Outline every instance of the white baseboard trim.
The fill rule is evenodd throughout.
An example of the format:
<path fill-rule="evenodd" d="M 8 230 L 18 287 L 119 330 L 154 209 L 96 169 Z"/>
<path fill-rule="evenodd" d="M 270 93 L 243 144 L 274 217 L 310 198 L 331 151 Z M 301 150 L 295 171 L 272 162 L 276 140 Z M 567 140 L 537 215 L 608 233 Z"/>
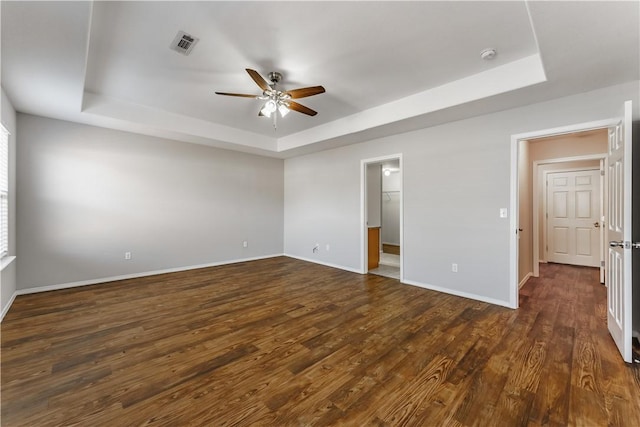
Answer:
<path fill-rule="evenodd" d="M 17 290 L 17 295 L 22 295 L 49 291 L 65 289 L 109 282 L 162 274 L 185 271 L 203 268 L 219 266 L 238 263 L 278 257 L 284 254 L 272 254 L 268 255 L 248 258 L 230 260 L 204 264 L 187 266 L 160 270 L 150 271 L 132 274 L 108 277 L 83 281 L 41 286 L 30 288 Z"/>
<path fill-rule="evenodd" d="M 508 301 L 504 301 L 486 297 L 475 294 L 459 291 L 454 290 L 437 286 L 422 283 L 410 280 L 404 280 L 402 283 L 423 288 L 435 291 L 457 296 L 462 297 L 473 300 L 484 302 L 509 308 L 514 309 L 510 305 Z"/>
<path fill-rule="evenodd" d="M 533 275 L 532 272 L 529 272 L 522 280 L 519 284 L 519 289 L 523 287 L 530 278 L 534 276 Z"/>
<path fill-rule="evenodd" d="M 362 271 L 348 267 L 331 263 L 324 262 L 314 259 L 307 258 L 289 254 L 284 253 L 284 256 L 303 261 L 309 262 L 326 266 L 355 273 L 360 274 L 364 274 Z"/>
<path fill-rule="evenodd" d="M 7 306 L 3 307 L 1 312 L 0 313 L 0 324 L 12 305 L 15 299 L 18 294 L 18 291 L 14 291 L 10 299 L 6 305 Z"/>

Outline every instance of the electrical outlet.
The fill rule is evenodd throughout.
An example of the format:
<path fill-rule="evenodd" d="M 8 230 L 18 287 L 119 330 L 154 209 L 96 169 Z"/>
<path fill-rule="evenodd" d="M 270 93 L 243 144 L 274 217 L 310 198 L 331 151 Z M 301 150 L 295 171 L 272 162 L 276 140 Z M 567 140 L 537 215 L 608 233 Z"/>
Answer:
<path fill-rule="evenodd" d="M 244 240 L 246 241 L 243 241 L 243 248 L 247 248 L 248 246 L 248 241 Z"/>
<path fill-rule="evenodd" d="M 131 260 L 132 258 L 132 253 L 130 252 L 125 252 L 124 256 L 125 260 Z"/>
<path fill-rule="evenodd" d="M 451 268 L 452 272 L 457 273 L 458 271 L 458 264 L 456 263 L 452 263 Z"/>

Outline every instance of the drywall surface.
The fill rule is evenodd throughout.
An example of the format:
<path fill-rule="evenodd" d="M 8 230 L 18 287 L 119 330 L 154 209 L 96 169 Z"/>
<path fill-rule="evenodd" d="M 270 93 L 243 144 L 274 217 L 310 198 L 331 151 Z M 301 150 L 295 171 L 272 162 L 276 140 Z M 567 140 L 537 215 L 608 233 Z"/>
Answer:
<path fill-rule="evenodd" d="M 553 159 L 582 156 L 596 154 L 604 154 L 607 152 L 608 136 L 608 132 L 605 128 L 595 131 L 529 140 L 531 155 L 531 162 Z"/>
<path fill-rule="evenodd" d="M 16 113 L 10 101 L 2 88 L 0 109 L 2 125 L 10 132 L 9 139 L 9 200 L 9 256 L 15 256 L 16 252 L 16 134 Z M 4 268 L 0 274 L 0 303 L 1 313 L 5 313 L 16 290 L 16 262 L 14 261 Z"/>
<path fill-rule="evenodd" d="M 368 227 L 382 227 L 381 213 L 382 214 L 381 200 L 382 182 L 381 165 L 377 162 L 376 164 L 367 164 L 367 213 L 366 220 Z"/>
<path fill-rule="evenodd" d="M 25 289 L 86 281 L 118 276 L 280 254 L 283 250 L 283 160 L 274 159 L 22 114 L 18 114 L 18 239 L 18 289 Z M 131 252 L 131 260 L 125 260 L 125 252 Z"/>
<path fill-rule="evenodd" d="M 384 192 L 382 202 L 382 223 L 381 238 L 383 244 L 400 245 L 400 192 L 396 191 L 392 192 Z"/>
<path fill-rule="evenodd" d="M 518 228 L 518 251 L 518 280 L 520 284 L 528 274 L 533 273 L 533 229 L 532 212 L 533 210 L 531 194 L 532 190 L 531 165 L 529 150 L 529 143 L 526 141 L 519 141 L 518 162 L 518 182 L 519 188 L 518 193 L 519 209 Z"/>
<path fill-rule="evenodd" d="M 360 193 L 360 160 L 399 153 L 403 153 L 404 282 L 435 288 L 508 306 L 510 287 L 509 276 L 510 234 L 516 231 L 510 229 L 509 218 L 499 218 L 499 209 L 508 207 L 510 202 L 511 135 L 615 117 L 627 98 L 638 102 L 638 81 L 599 90 L 402 134 L 285 160 L 285 253 L 356 271 L 363 271 Z M 321 242 L 319 253 L 311 254 L 314 242 Z M 452 263 L 458 263 L 458 273 L 452 272 Z M 331 251 L 325 251 L 325 243 L 330 245 Z"/>

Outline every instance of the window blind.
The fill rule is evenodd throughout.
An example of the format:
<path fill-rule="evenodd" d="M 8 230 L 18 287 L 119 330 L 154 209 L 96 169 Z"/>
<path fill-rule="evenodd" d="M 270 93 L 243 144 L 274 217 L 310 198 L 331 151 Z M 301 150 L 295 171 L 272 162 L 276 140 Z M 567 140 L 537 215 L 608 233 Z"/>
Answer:
<path fill-rule="evenodd" d="M 8 189 L 9 185 L 8 180 L 8 140 L 9 132 L 0 124 L 0 259 L 8 254 L 9 243 L 8 238 L 8 218 L 9 210 Z"/>

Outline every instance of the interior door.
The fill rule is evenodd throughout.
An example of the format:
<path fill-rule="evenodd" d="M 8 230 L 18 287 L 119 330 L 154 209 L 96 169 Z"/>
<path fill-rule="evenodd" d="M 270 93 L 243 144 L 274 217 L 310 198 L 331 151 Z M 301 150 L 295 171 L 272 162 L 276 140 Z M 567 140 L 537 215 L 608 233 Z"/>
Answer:
<path fill-rule="evenodd" d="M 631 199 L 632 191 L 631 184 L 632 180 L 631 167 L 631 127 L 632 101 L 627 101 L 624 105 L 624 110 L 619 122 L 616 126 L 609 129 L 608 159 L 609 205 L 608 213 L 609 217 L 608 231 L 609 245 L 608 251 L 607 292 L 608 313 L 607 318 L 608 328 L 625 362 L 632 363 L 632 343 L 631 304 L 632 300 L 631 235 Z"/>
<path fill-rule="evenodd" d="M 557 172 L 547 174 L 547 260 L 551 262 L 594 267 L 600 267 L 600 205 L 601 201 L 600 192 L 600 170 L 585 170 L 583 171 Z"/>

